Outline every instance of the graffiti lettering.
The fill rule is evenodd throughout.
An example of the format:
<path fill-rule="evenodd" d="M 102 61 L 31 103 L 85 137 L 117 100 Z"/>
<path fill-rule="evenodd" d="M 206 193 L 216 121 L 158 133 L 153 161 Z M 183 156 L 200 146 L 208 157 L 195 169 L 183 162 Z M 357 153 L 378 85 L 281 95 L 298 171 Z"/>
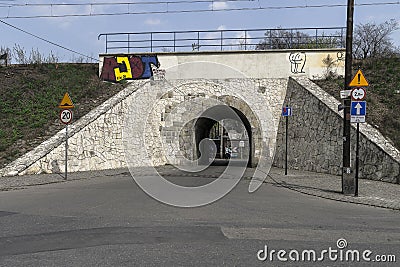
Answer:
<path fill-rule="evenodd" d="M 343 52 L 337 52 L 337 61 L 344 61 L 345 59 L 345 53 Z"/>
<path fill-rule="evenodd" d="M 132 79 L 132 73 L 129 59 L 126 57 L 117 57 L 117 59 L 118 67 L 114 69 L 116 80 L 117 81 L 119 81 L 125 79 Z"/>
<path fill-rule="evenodd" d="M 304 73 L 304 68 L 306 61 L 306 53 L 304 52 L 299 52 L 293 53 L 293 52 L 289 54 L 289 59 L 291 63 L 291 71 L 293 74 Z"/>
<path fill-rule="evenodd" d="M 156 56 L 150 57 L 152 56 L 144 56 L 142 57 L 141 57 L 143 64 L 144 68 L 142 76 L 144 78 L 149 78 L 153 76 L 151 65 L 153 65 L 157 67 L 158 69 L 160 66 L 160 65 Z"/>
<path fill-rule="evenodd" d="M 167 70 L 163 69 L 157 68 L 153 66 L 152 68 L 153 74 L 153 79 L 156 81 L 164 80 L 165 79 L 166 71 Z"/>
<path fill-rule="evenodd" d="M 152 67 L 159 68 L 160 65 L 157 56 L 141 55 L 142 56 L 130 55 L 132 56 L 127 56 L 105 57 L 104 59 L 103 66 L 100 77 L 103 80 L 114 82 L 125 80 L 148 79 L 153 76 Z"/>

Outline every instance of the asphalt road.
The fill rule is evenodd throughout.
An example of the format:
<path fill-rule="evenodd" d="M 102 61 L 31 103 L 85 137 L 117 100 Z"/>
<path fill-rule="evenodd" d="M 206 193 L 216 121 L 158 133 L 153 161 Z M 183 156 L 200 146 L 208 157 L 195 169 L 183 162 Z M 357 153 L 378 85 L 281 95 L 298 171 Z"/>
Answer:
<path fill-rule="evenodd" d="M 249 180 L 242 180 L 232 192 L 217 202 L 200 208 L 177 208 L 160 203 L 146 195 L 135 183 L 128 173 L 106 174 L 94 178 L 32 187 L 22 190 L 0 192 L 0 266 L 283 266 L 287 265 L 296 266 L 397 266 L 400 259 L 400 212 L 322 199 L 301 194 L 281 187 L 269 180 L 259 190 L 252 194 L 247 193 Z M 366 262 L 361 257 L 360 262 L 344 262 L 347 250 L 358 250 L 361 255 L 366 249 L 371 251 L 367 258 L 374 260 L 376 255 L 395 255 L 397 263 Z M 317 259 L 323 257 L 324 261 L 312 262 L 308 260 L 296 261 L 295 251 L 299 251 L 299 260 L 304 250 L 315 250 Z M 186 184 L 197 184 L 201 177 L 169 177 L 170 180 Z M 281 254 L 282 259 L 287 258 L 287 262 L 279 261 L 276 251 L 269 259 L 272 250 L 285 250 L 286 254 Z M 337 242 L 341 237 L 347 241 L 347 246 L 339 250 Z M 264 261 L 257 259 L 265 256 L 265 245 L 268 249 L 268 258 Z M 338 250 L 332 256 L 322 250 Z"/>

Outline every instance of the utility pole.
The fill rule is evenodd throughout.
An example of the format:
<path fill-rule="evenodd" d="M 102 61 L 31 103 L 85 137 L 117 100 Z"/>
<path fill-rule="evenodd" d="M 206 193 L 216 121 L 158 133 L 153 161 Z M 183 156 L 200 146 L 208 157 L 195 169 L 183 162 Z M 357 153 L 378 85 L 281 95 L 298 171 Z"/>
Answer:
<path fill-rule="evenodd" d="M 346 195 L 350 195 L 355 193 L 355 182 L 354 175 L 351 169 L 351 161 L 350 138 L 350 132 L 351 128 L 350 121 L 350 110 L 351 100 L 350 96 L 344 99 L 344 108 L 343 131 L 343 142 L 342 183 L 342 193 Z M 344 86 L 345 90 L 350 90 L 349 84 L 352 78 L 352 52 L 353 30 L 354 1 L 355 0 L 348 0 L 347 9 L 347 18 L 346 41 L 345 71 L 345 82 Z"/>

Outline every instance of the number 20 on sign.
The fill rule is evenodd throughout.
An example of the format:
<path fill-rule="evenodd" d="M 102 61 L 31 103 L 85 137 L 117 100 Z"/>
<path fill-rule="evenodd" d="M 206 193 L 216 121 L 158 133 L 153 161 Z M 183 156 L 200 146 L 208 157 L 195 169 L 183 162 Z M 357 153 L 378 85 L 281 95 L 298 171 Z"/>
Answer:
<path fill-rule="evenodd" d="M 60 120 L 63 124 L 67 124 L 71 123 L 73 117 L 73 113 L 72 110 L 66 109 L 65 109 L 60 112 Z"/>

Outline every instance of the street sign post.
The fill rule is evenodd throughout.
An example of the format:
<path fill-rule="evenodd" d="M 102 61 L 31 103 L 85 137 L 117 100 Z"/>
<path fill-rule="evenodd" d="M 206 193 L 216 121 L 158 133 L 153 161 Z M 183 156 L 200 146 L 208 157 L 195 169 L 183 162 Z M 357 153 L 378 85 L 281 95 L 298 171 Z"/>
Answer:
<path fill-rule="evenodd" d="M 368 87 L 369 83 L 360 68 L 348 84 L 348 87 L 354 87 L 351 91 L 350 114 L 350 123 L 357 123 L 356 142 L 356 153 L 355 174 L 354 179 L 351 174 L 351 170 L 350 165 L 346 166 L 343 163 L 342 189 L 344 194 L 354 194 L 354 196 L 358 196 L 359 163 L 359 123 L 365 123 L 366 109 L 366 102 L 361 100 L 363 100 L 366 98 L 366 91 L 364 87 Z M 350 159 L 350 129 L 347 130 L 344 139 L 346 139 L 347 149 L 343 154 L 347 159 Z"/>
<path fill-rule="evenodd" d="M 72 122 L 73 117 L 73 113 L 70 109 L 74 108 L 74 105 L 67 91 L 58 106 L 62 110 L 59 117 L 61 122 L 66 125 L 65 126 L 65 131 L 66 135 L 65 140 L 65 180 L 67 180 L 67 176 L 68 170 L 67 168 L 68 164 L 68 124 Z"/>
<path fill-rule="evenodd" d="M 288 159 L 288 120 L 289 116 L 292 116 L 292 108 L 287 106 L 286 106 L 282 108 L 282 117 L 283 115 L 286 119 L 286 125 L 285 148 L 285 175 L 287 175 Z"/>
<path fill-rule="evenodd" d="M 356 151 L 355 182 L 355 186 L 354 195 L 356 196 L 358 195 L 358 191 L 359 161 L 359 123 L 365 123 L 366 109 L 366 101 L 354 101 L 352 102 L 351 103 L 351 123 L 357 123 L 356 140 Z"/>

